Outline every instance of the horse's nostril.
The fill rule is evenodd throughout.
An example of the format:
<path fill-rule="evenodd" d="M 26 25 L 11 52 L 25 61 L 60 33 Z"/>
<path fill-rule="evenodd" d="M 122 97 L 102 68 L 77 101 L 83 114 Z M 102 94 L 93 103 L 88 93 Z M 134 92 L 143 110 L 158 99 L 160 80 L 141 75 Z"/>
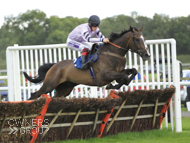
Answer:
<path fill-rule="evenodd" d="M 150 57 L 150 54 L 145 54 L 146 57 Z"/>

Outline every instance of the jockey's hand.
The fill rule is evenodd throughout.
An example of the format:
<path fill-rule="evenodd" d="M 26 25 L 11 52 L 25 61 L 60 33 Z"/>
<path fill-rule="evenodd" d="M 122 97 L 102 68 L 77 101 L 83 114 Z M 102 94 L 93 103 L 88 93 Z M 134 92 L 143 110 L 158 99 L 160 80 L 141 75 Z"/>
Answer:
<path fill-rule="evenodd" d="M 108 43 L 109 41 L 109 39 L 108 38 L 104 38 L 103 41 L 104 43 Z"/>

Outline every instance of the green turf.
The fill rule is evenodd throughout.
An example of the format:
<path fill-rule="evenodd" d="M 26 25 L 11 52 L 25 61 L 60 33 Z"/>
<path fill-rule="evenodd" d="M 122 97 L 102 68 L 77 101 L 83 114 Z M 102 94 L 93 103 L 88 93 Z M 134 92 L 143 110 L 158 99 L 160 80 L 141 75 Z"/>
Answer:
<path fill-rule="evenodd" d="M 134 132 L 120 133 L 116 135 L 112 135 L 100 138 L 82 139 L 62 141 L 56 141 L 53 143 L 180 143 L 189 143 L 190 141 L 190 118 L 184 117 L 182 119 L 182 129 L 183 131 L 179 133 L 173 132 L 171 131 L 170 124 L 169 125 L 169 129 L 166 129 L 164 126 L 166 125 L 163 125 L 163 129 L 161 130 L 154 130 L 139 132 Z"/>

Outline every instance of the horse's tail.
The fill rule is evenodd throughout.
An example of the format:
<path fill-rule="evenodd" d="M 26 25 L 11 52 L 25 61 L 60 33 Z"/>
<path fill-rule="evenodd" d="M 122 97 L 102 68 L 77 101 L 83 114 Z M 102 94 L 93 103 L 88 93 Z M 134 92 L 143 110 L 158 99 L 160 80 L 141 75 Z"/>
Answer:
<path fill-rule="evenodd" d="M 23 72 L 24 75 L 26 79 L 33 83 L 39 83 L 43 81 L 45 77 L 47 72 L 55 63 L 47 63 L 49 64 L 45 64 L 39 67 L 38 72 L 38 76 L 34 77 L 30 77 L 26 72 Z"/>

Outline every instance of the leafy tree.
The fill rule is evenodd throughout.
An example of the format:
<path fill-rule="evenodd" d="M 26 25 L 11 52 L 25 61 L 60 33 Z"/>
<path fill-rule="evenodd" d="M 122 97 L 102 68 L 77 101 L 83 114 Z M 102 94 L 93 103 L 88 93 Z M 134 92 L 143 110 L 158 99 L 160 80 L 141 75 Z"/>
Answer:
<path fill-rule="evenodd" d="M 136 17 L 135 21 L 137 22 L 136 25 L 137 28 L 139 28 L 143 27 L 143 31 L 142 32 L 144 37 L 145 35 L 146 39 L 150 39 L 151 38 L 150 34 L 151 36 L 152 29 L 150 28 L 151 26 L 150 27 L 152 20 L 152 19 L 147 17 L 141 16 L 137 16 L 139 17 Z"/>
<path fill-rule="evenodd" d="M 132 17 L 124 15 L 117 15 L 119 16 L 115 16 L 108 18 L 107 18 L 103 20 L 102 21 L 100 27 L 100 28 L 102 32 L 105 36 L 110 36 L 108 35 L 112 32 L 119 33 L 123 30 L 125 29 L 129 29 L 129 26 L 135 26 L 136 24 L 135 20 Z"/>
<path fill-rule="evenodd" d="M 80 24 L 89 22 L 87 18 L 78 19 L 80 18 L 69 16 L 64 18 L 60 18 L 56 16 L 52 16 L 49 18 L 47 18 L 45 13 L 37 9 L 35 10 L 29 10 L 25 13 L 22 13 L 15 17 L 11 15 L 4 18 L 4 23 L 0 29 L 0 61 L 5 61 L 6 57 L 5 51 L 8 46 L 12 46 L 13 44 L 26 45 L 33 45 L 56 44 L 65 43 L 67 38 L 69 34 L 74 28 Z M 107 37 L 113 32 L 119 33 L 123 30 L 129 28 L 129 26 L 134 26 L 140 29 L 143 25 L 143 35 L 148 39 L 159 39 L 172 38 L 176 39 L 177 43 L 177 54 L 186 54 L 190 53 L 190 45 L 189 41 L 190 33 L 190 15 L 187 17 L 181 17 L 169 18 L 169 16 L 162 14 L 155 14 L 152 19 L 144 16 L 140 16 L 136 11 L 132 11 L 131 16 L 123 15 L 114 15 L 116 16 L 106 18 L 101 21 L 100 28 L 103 34 Z"/>
<path fill-rule="evenodd" d="M 80 24 L 85 23 L 87 23 L 87 19 L 83 18 L 84 19 L 80 19 L 72 17 L 60 18 L 56 16 L 51 16 L 49 20 L 49 35 L 46 40 L 46 44 L 54 44 L 65 43 L 67 38 L 69 34 L 74 28 Z"/>
<path fill-rule="evenodd" d="M 0 30 L 0 46 L 2 51 L 3 49 L 3 52 L 0 52 L 0 58 L 4 60 L 5 61 L 6 56 L 5 52 L 7 47 L 14 44 L 25 45 L 38 45 L 45 44 L 45 40 L 48 33 L 46 31 L 46 25 L 47 27 L 46 21 L 47 21 L 45 13 L 40 11 L 41 10 L 34 10 L 30 11 L 28 10 L 27 12 L 23 14 L 19 14 L 17 17 L 9 16 L 4 18 L 5 20 L 3 25 Z"/>
<path fill-rule="evenodd" d="M 8 25 L 12 25 L 14 20 L 16 19 L 12 16 L 8 16 L 10 17 L 5 17 L 5 24 L 1 27 L 0 32 L 0 59 L 4 60 L 4 61 L 6 60 L 6 56 L 5 51 L 6 53 L 6 49 L 8 46 L 12 46 L 13 44 L 17 43 L 18 39 L 17 35 L 16 37 L 15 29 L 12 27 Z"/>
<path fill-rule="evenodd" d="M 18 31 L 19 34 L 20 32 L 19 39 L 19 45 L 36 45 L 45 44 L 45 41 L 46 37 L 48 34 L 46 31 L 48 25 L 47 24 L 47 20 L 46 15 L 45 13 L 40 11 L 41 10 L 35 10 L 29 11 L 29 9 L 26 13 L 22 14 L 17 17 L 17 23 L 19 24 L 15 25 L 15 27 Z"/>
<path fill-rule="evenodd" d="M 150 35 L 149 34 L 149 39 L 158 39 L 171 38 L 168 33 L 170 27 L 169 25 L 170 21 L 169 17 L 165 15 L 161 15 L 155 14 L 153 17 L 153 19 L 149 25 L 149 29 L 151 29 L 151 33 L 149 33 Z"/>

